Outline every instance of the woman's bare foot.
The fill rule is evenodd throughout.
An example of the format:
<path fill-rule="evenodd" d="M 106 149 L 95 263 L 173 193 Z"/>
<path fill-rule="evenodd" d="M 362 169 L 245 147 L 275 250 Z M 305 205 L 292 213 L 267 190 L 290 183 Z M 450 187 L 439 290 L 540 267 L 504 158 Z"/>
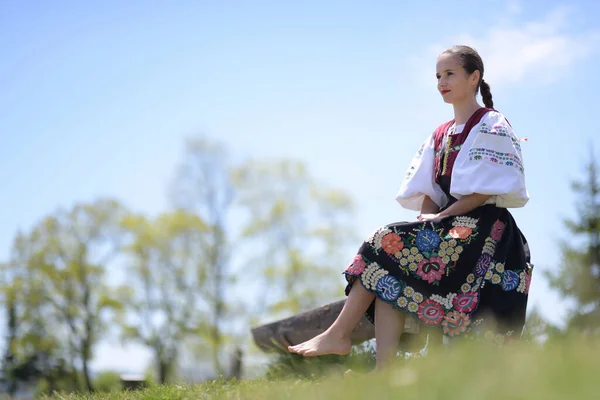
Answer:
<path fill-rule="evenodd" d="M 289 352 L 300 354 L 306 356 L 316 356 L 330 354 L 335 354 L 342 355 L 347 354 L 350 352 L 352 344 L 350 338 L 347 338 L 340 335 L 336 335 L 330 331 L 326 331 L 321 334 L 307 341 L 297 345 L 288 347 Z"/>

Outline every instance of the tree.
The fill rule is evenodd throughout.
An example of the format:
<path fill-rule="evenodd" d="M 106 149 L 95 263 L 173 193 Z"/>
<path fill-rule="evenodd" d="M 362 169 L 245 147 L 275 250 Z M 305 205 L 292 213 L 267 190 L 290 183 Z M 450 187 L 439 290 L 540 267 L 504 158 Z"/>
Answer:
<path fill-rule="evenodd" d="M 93 347 L 105 328 L 103 317 L 105 311 L 121 309 L 121 303 L 117 300 L 116 289 L 105 282 L 106 267 L 119 253 L 121 234 L 120 221 L 126 214 L 125 210 L 116 200 L 102 199 L 91 203 L 76 204 L 71 210 L 60 210 L 44 218 L 32 231 L 26 244 L 29 248 L 28 267 L 35 279 L 41 286 L 39 292 L 42 301 L 49 309 L 43 318 L 52 318 L 57 324 L 56 329 L 62 329 L 70 350 L 70 364 L 80 363 L 86 390 L 93 390 L 89 368 Z"/>
<path fill-rule="evenodd" d="M 343 268 L 342 250 L 353 238 L 350 221 L 352 202 L 348 195 L 341 191 L 328 188 L 315 181 L 302 163 L 288 160 L 272 160 L 263 162 L 251 161 L 241 166 L 235 174 L 239 205 L 246 211 L 246 222 L 242 235 L 248 240 L 253 252 L 252 256 L 248 257 L 247 272 L 263 279 L 259 303 L 255 311 L 259 315 L 267 312 L 272 315 L 298 312 L 316 306 L 342 293 L 341 286 L 341 272 Z"/>
<path fill-rule="evenodd" d="M 62 333 L 54 323 L 51 305 L 46 301 L 47 287 L 38 262 L 40 248 L 36 247 L 30 236 L 18 233 L 13 242 L 10 261 L 3 267 L 3 300 L 7 315 L 7 340 L 3 366 L 4 374 L 9 380 L 9 390 L 12 394 L 19 382 L 45 381 L 47 387 L 53 390 L 58 388 L 58 381 L 73 376 L 66 363 L 68 351 L 64 342 L 60 340 Z M 72 382 L 72 387 L 77 386 Z"/>
<path fill-rule="evenodd" d="M 180 346 L 186 335 L 200 332 L 206 329 L 204 321 L 206 306 L 202 299 L 208 277 L 208 272 L 204 264 L 206 256 L 201 243 L 206 239 L 207 225 L 197 216 L 182 210 L 164 214 L 152 221 L 144 217 L 132 215 L 125 219 L 124 225 L 132 237 L 126 250 L 133 260 L 130 270 L 132 290 L 126 301 L 130 310 L 135 313 L 137 323 L 130 323 L 125 325 L 125 338 L 140 339 L 154 351 L 159 381 L 163 384 L 167 381 L 177 359 Z"/>
<path fill-rule="evenodd" d="M 211 142 L 202 138 L 187 141 L 183 160 L 177 171 L 172 185 L 171 198 L 176 208 L 196 215 L 205 223 L 204 239 L 198 243 L 206 256 L 203 261 L 207 280 L 203 293 L 208 302 L 211 320 L 207 327 L 210 334 L 205 339 L 210 344 L 213 366 L 218 376 L 225 372 L 220 360 L 221 351 L 225 343 L 223 323 L 226 316 L 226 299 L 228 292 L 230 254 L 228 224 L 228 216 L 235 191 L 231 179 L 231 171 L 224 148 L 220 144 Z"/>
<path fill-rule="evenodd" d="M 587 333 L 600 333 L 600 181 L 598 164 L 592 153 L 590 161 L 586 164 L 586 180 L 580 182 L 576 181 L 572 183 L 573 190 L 578 195 L 577 216 L 575 220 L 567 220 L 565 224 L 569 238 L 562 243 L 562 264 L 558 272 L 548 274 L 550 284 L 562 294 L 576 302 L 576 308 L 569 315 L 568 328 Z"/>

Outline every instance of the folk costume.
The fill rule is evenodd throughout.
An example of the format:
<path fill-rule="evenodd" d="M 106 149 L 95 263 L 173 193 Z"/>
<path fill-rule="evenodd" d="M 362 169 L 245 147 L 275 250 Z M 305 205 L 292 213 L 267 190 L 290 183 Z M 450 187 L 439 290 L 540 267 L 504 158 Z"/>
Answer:
<path fill-rule="evenodd" d="M 480 339 L 502 344 L 518 339 L 524 325 L 532 268 L 527 242 L 507 208 L 523 207 L 529 198 L 525 180 L 520 142 L 506 118 L 495 109 L 479 108 L 464 125 L 457 126 L 453 120 L 439 126 L 425 141 L 414 157 L 395 199 L 405 208 L 420 211 L 425 196 L 430 197 L 443 211 L 463 196 L 475 193 L 492 195 L 483 205 L 463 215 L 425 221 L 393 223 L 378 229 L 364 241 L 356 256 L 344 272 L 347 281 L 346 294 L 350 292 L 352 284 L 357 280 L 369 291 L 398 310 L 414 318 L 427 328 L 439 328 L 446 337 Z M 374 323 L 374 301 L 366 316 Z"/>

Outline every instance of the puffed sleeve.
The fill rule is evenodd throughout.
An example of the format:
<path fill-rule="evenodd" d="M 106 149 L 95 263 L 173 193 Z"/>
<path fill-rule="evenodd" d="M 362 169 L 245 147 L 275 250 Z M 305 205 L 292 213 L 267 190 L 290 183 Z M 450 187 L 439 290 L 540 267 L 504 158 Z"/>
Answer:
<path fill-rule="evenodd" d="M 458 199 L 464 196 L 475 193 L 492 195 L 492 202 L 503 208 L 515 208 L 522 207 L 530 200 L 525 180 L 523 159 L 519 140 L 508 122 L 502 114 L 496 111 L 489 111 L 479 124 L 475 126 L 470 134 L 453 167 L 450 194 Z"/>
<path fill-rule="evenodd" d="M 447 202 L 447 197 L 434 178 L 434 142 L 432 133 L 424 142 L 413 158 L 403 181 L 395 199 L 403 207 L 410 210 L 420 211 L 425 196 L 429 196 L 439 207 L 443 207 Z"/>

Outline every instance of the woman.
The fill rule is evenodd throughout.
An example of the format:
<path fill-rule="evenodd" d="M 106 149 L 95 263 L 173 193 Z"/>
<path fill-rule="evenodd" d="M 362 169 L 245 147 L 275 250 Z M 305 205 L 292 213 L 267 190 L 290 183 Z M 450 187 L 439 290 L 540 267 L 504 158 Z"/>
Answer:
<path fill-rule="evenodd" d="M 532 269 L 527 243 L 507 208 L 523 207 L 529 198 L 525 182 L 520 143 L 505 117 L 494 109 L 489 85 L 483 80 L 484 68 L 479 53 L 467 46 L 455 46 L 441 53 L 436 63 L 438 88 L 445 102 L 454 105 L 454 119 L 438 127 L 425 141 L 412 161 L 396 199 L 403 207 L 420 212 L 416 222 L 394 223 L 378 229 L 362 245 L 353 261 L 344 272 L 348 284 L 346 290 L 348 298 L 338 318 L 325 332 L 304 343 L 289 347 L 289 351 L 307 356 L 349 353 L 351 346 L 350 337 L 354 327 L 365 313 L 375 325 L 376 338 L 377 368 L 381 368 L 396 355 L 406 316 L 414 317 L 425 327 L 441 332 L 445 337 L 489 340 L 499 344 L 510 342 L 519 337 L 523 328 Z M 485 107 L 481 107 L 475 98 L 479 90 Z"/>

